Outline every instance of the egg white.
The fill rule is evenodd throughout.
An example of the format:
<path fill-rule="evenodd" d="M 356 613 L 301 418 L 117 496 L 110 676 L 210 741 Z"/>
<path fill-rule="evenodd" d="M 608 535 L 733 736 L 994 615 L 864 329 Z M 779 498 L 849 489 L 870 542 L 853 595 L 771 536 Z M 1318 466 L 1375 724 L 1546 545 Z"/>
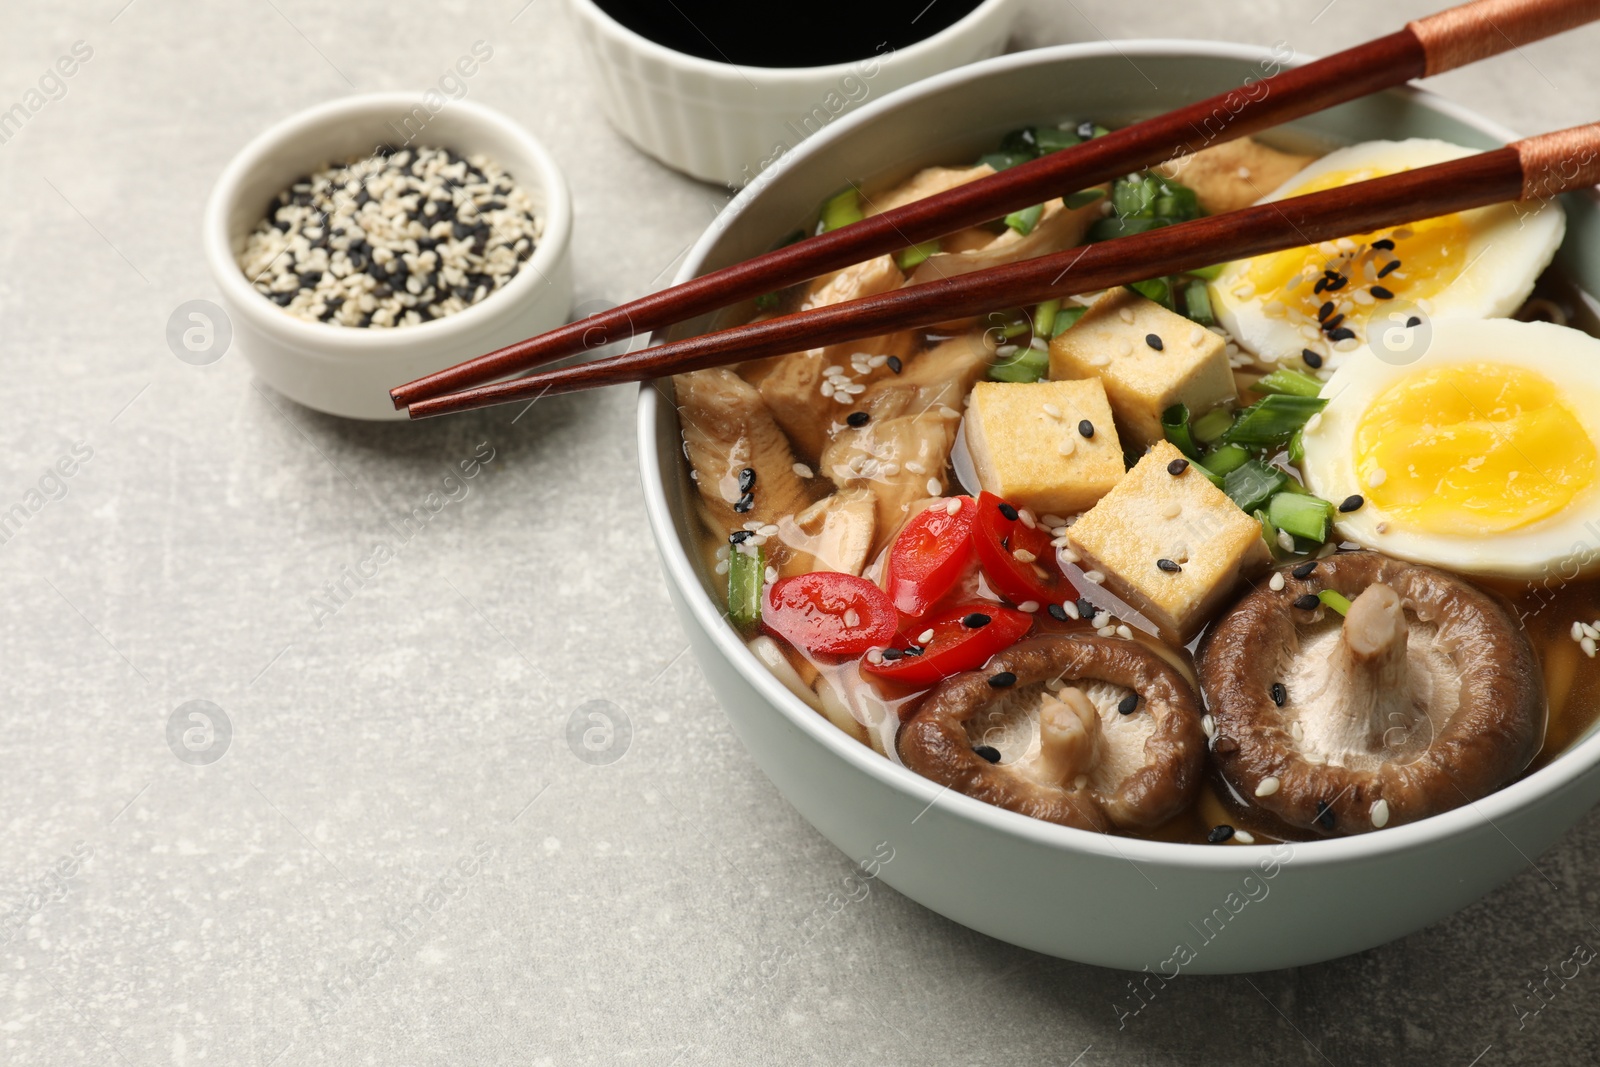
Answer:
<path fill-rule="evenodd" d="M 1464 270 L 1446 287 L 1427 299 L 1415 300 L 1407 295 L 1405 263 L 1384 286 L 1394 291 L 1396 299 L 1359 306 L 1344 322 L 1356 332 L 1356 339 L 1331 344 L 1312 321 L 1268 315 L 1277 293 L 1252 291 L 1247 280 L 1251 259 L 1230 263 L 1209 287 L 1214 314 L 1239 347 L 1265 366 L 1288 360 L 1297 361 L 1306 347 L 1324 357 L 1325 366 L 1333 369 L 1368 340 L 1365 320 L 1369 307 L 1382 323 L 1398 313 L 1401 324 L 1415 313 L 1432 322 L 1501 317 L 1512 314 L 1529 296 L 1537 278 L 1551 260 L 1565 233 L 1565 215 L 1557 200 L 1539 203 L 1503 204 L 1459 213 L 1471 237 L 1462 259 Z M 1374 171 L 1376 176 L 1393 174 L 1477 154 L 1473 150 L 1438 140 L 1414 139 L 1402 141 L 1372 141 L 1337 150 L 1307 167 L 1262 199 L 1261 203 L 1288 198 L 1328 173 Z M 1332 298 L 1350 297 L 1365 286 L 1355 282 Z M 1396 253 L 1404 260 L 1404 241 Z"/>
<path fill-rule="evenodd" d="M 1354 352 L 1321 390 L 1329 404 L 1305 427 L 1303 475 L 1310 490 L 1336 504 L 1362 491 L 1356 470 L 1355 437 L 1357 427 L 1373 402 L 1396 382 L 1424 370 L 1475 363 L 1491 363 L 1528 368 L 1552 380 L 1590 438 L 1600 449 L 1600 340 L 1578 330 L 1546 323 L 1500 319 L 1478 322 L 1458 321 L 1435 324 L 1427 349 L 1411 363 L 1382 359 L 1368 346 Z M 1446 535 L 1416 530 L 1369 501 L 1356 511 L 1335 516 L 1339 536 L 1394 557 L 1460 572 L 1518 578 L 1565 581 L 1600 569 L 1600 484 L 1579 492 L 1562 511 L 1521 528 L 1494 534 Z"/>

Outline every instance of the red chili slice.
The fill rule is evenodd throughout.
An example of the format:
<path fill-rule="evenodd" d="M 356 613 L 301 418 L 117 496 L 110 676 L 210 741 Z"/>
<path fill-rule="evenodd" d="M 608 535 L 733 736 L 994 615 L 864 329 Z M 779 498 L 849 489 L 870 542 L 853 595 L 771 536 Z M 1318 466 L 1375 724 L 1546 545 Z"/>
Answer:
<path fill-rule="evenodd" d="M 1030 527 L 1018 519 L 1016 509 L 993 494 L 984 492 L 977 502 L 973 539 L 979 564 L 995 590 L 1016 604 L 1032 600 L 1041 604 L 1058 603 L 1078 597 L 1077 591 L 1061 571 L 1049 533 L 1040 526 Z M 1032 555 L 1032 560 L 1016 558 L 1019 551 Z"/>
<path fill-rule="evenodd" d="M 974 500 L 965 496 L 951 498 L 960 505 L 952 515 L 945 504 L 935 504 L 911 519 L 897 537 L 890 550 L 886 571 L 886 584 L 889 597 L 901 614 L 919 618 L 951 590 L 964 574 L 973 557 L 972 530 L 977 509 Z"/>
<path fill-rule="evenodd" d="M 899 618 L 889 597 L 871 581 L 839 572 L 813 572 L 784 579 L 770 586 L 760 621 L 767 632 L 782 637 L 801 650 L 824 655 L 857 656 L 873 647 L 887 645 L 893 640 Z"/>
<path fill-rule="evenodd" d="M 1011 646 L 1029 631 L 1034 621 L 1031 615 L 987 601 L 975 601 L 952 608 L 935 616 L 909 625 L 920 628 L 911 641 L 886 651 L 883 663 L 863 662 L 863 669 L 871 674 L 903 684 L 921 687 L 931 686 L 949 676 L 979 667 L 993 655 Z M 927 630 L 933 630 L 933 637 L 925 643 L 914 640 Z"/>

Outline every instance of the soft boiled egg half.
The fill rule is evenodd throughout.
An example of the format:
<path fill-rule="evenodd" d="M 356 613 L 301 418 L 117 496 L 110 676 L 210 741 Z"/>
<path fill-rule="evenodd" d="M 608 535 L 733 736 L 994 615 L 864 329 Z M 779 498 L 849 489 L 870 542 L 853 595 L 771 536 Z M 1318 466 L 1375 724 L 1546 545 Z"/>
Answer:
<path fill-rule="evenodd" d="M 1217 319 L 1238 345 L 1266 364 L 1303 360 L 1310 366 L 1336 367 L 1348 353 L 1370 342 L 1401 342 L 1406 324 L 1415 318 L 1437 322 L 1509 316 L 1524 302 L 1563 238 L 1566 218 L 1558 201 L 1496 205 L 1230 263 L 1209 287 Z M 1263 199 L 1262 203 L 1307 194 L 1474 155 L 1475 151 L 1437 140 L 1372 141 L 1334 151 L 1303 170 Z"/>
<path fill-rule="evenodd" d="M 1352 354 L 1322 389 L 1328 405 L 1303 430 L 1305 479 L 1312 492 L 1337 503 L 1360 495 L 1359 507 L 1336 515 L 1338 532 L 1347 539 L 1395 557 L 1463 572 L 1510 577 L 1570 580 L 1600 564 L 1600 338 L 1550 323 L 1498 320 L 1435 323 L 1427 349 L 1405 362 L 1365 348 Z"/>

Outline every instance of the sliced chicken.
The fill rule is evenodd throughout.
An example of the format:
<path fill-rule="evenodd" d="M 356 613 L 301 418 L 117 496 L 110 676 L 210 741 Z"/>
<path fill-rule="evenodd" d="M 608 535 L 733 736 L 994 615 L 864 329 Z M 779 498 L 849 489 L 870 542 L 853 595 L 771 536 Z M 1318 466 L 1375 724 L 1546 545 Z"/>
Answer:
<path fill-rule="evenodd" d="M 993 356 L 993 345 L 984 334 L 975 331 L 938 345 L 915 358 L 899 376 L 883 379 L 864 391 L 859 409 L 870 416 L 863 427 L 841 426 L 823 450 L 820 471 L 842 489 L 870 487 L 876 500 L 875 553 L 895 534 L 917 501 L 944 493 L 950 451 L 961 420 L 960 403 L 975 381 L 984 373 Z"/>
<path fill-rule="evenodd" d="M 874 493 L 864 487 L 840 490 L 796 515 L 778 519 L 778 539 L 792 549 L 810 556 L 815 562 L 815 569 L 837 571 L 859 576 L 867 561 L 873 545 L 876 521 Z"/>
<path fill-rule="evenodd" d="M 884 369 L 888 355 L 903 359 L 911 352 L 916 337 L 909 332 L 865 339 L 787 354 L 751 364 L 743 373 L 756 383 L 773 416 L 791 439 L 803 462 L 816 463 L 826 439 L 829 424 L 848 412 L 851 407 L 822 392 L 828 368 L 837 367 L 856 384 L 891 372 Z M 891 256 L 885 255 L 852 266 L 814 283 L 803 305 L 806 310 L 891 291 L 905 280 Z M 878 367 L 864 374 L 855 373 L 852 357 L 858 354 L 881 357 Z"/>
<path fill-rule="evenodd" d="M 1157 166 L 1154 171 L 1194 189 L 1201 207 L 1209 214 L 1220 214 L 1249 206 L 1273 191 L 1313 161 L 1314 157 L 1283 152 L 1246 138 L 1220 144 Z"/>
<path fill-rule="evenodd" d="M 909 280 L 911 284 L 919 284 L 964 274 L 1063 250 L 1080 244 L 1092 223 L 1101 218 L 1101 200 L 1075 209 L 1068 209 L 1061 198 L 1046 202 L 1039 220 L 1026 236 L 1010 228 L 979 249 L 933 255 L 916 268 Z"/>
<path fill-rule="evenodd" d="M 908 179 L 882 195 L 866 201 L 864 214 L 870 217 L 953 189 L 996 172 L 987 163 L 970 167 L 929 167 L 919 171 Z"/>
<path fill-rule="evenodd" d="M 674 380 L 686 450 L 701 499 L 718 529 L 738 530 L 753 520 L 770 525 L 806 510 L 815 500 L 812 492 L 794 470 L 795 459 L 783 434 L 755 388 L 727 368 L 715 368 L 677 375 Z M 772 539 L 767 556 L 778 566 L 811 563 L 794 557 L 795 552 Z M 755 472 L 747 511 L 735 510 L 745 493 L 740 482 L 750 483 L 746 470 Z"/>

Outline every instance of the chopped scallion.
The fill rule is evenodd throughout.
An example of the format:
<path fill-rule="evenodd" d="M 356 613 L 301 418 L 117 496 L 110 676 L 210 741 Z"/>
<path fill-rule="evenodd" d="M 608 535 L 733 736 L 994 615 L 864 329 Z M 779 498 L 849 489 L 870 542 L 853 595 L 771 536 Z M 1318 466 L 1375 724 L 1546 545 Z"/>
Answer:
<path fill-rule="evenodd" d="M 755 307 L 759 310 L 764 311 L 768 311 L 776 309 L 780 304 L 780 298 L 777 293 L 765 293 L 754 298 Z"/>
<path fill-rule="evenodd" d="M 1279 368 L 1257 381 L 1253 387 L 1256 392 L 1263 394 L 1283 394 L 1305 397 L 1314 397 L 1319 396 L 1323 383 L 1314 377 L 1290 368 Z"/>
<path fill-rule="evenodd" d="M 1060 299 L 1051 299 L 1043 302 L 1036 306 L 1033 323 L 1033 330 L 1036 335 L 1047 338 L 1054 337 L 1054 323 L 1061 304 Z"/>
<path fill-rule="evenodd" d="M 1211 303 L 1206 285 L 1202 282 L 1193 282 L 1184 289 L 1185 316 L 1202 326 L 1214 326 L 1215 320 Z"/>
<path fill-rule="evenodd" d="M 733 546 L 729 554 L 728 589 L 729 619 L 740 629 L 750 629 L 759 622 L 761 615 L 761 595 L 765 569 L 764 548 L 758 546 L 752 554 L 742 551 L 739 546 Z"/>
<path fill-rule="evenodd" d="M 1147 298 L 1172 310 L 1172 299 L 1170 286 L 1166 278 L 1157 278 L 1133 283 L 1128 287 Z"/>
<path fill-rule="evenodd" d="M 1005 224 L 1023 236 L 1030 234 L 1041 218 L 1043 210 L 1043 205 L 1036 205 L 1010 214 L 1005 217 Z"/>
<path fill-rule="evenodd" d="M 1312 542 L 1321 543 L 1327 540 L 1333 507 L 1328 501 L 1304 492 L 1282 491 L 1272 497 L 1268 510 L 1269 515 L 1276 526 L 1299 538 Z"/>
<path fill-rule="evenodd" d="M 1276 448 L 1284 446 L 1289 440 L 1310 418 L 1325 406 L 1326 401 L 1321 398 L 1273 394 L 1246 408 L 1222 437 L 1225 443 L 1239 444 L 1248 448 Z"/>
<path fill-rule="evenodd" d="M 1078 322 L 1088 310 L 1087 306 L 1077 305 L 1069 305 L 1060 309 L 1056 314 L 1051 338 L 1059 336 Z"/>
<path fill-rule="evenodd" d="M 1104 198 L 1106 194 L 1104 189 L 1096 187 L 1068 194 L 1064 199 L 1065 208 L 1075 210 L 1096 202 Z"/>
<path fill-rule="evenodd" d="M 1041 380 L 1049 369 L 1049 355 L 1030 346 L 1020 349 L 1010 356 L 999 359 L 989 367 L 988 376 L 991 380 L 1016 383 L 1031 383 Z"/>
<path fill-rule="evenodd" d="M 1317 595 L 1319 600 L 1326 606 L 1337 612 L 1340 616 L 1346 616 L 1351 606 L 1351 601 L 1346 597 L 1335 590 L 1323 589 Z"/>
<path fill-rule="evenodd" d="M 1223 490 L 1243 511 L 1252 512 L 1267 505 L 1269 501 L 1283 486 L 1287 479 L 1286 473 L 1257 459 L 1251 459 L 1228 473 L 1224 478 Z"/>
<path fill-rule="evenodd" d="M 1236 445 L 1223 445 L 1205 456 L 1204 462 L 1209 469 L 1220 475 L 1225 475 L 1241 466 L 1251 458 L 1251 454 L 1245 449 Z"/>
<path fill-rule="evenodd" d="M 1214 280 L 1219 276 L 1227 264 L 1223 263 L 1206 267 L 1189 269 L 1186 273 L 1194 277 L 1200 278 L 1209 281 Z"/>
<path fill-rule="evenodd" d="M 829 232 L 863 220 L 858 190 L 854 187 L 850 187 L 827 200 L 822 204 L 820 225 L 822 232 Z"/>
<path fill-rule="evenodd" d="M 897 264 L 902 271 L 908 272 L 914 269 L 933 255 L 940 251 L 940 242 L 937 238 L 929 241 L 914 245 L 901 251 L 896 258 Z"/>
<path fill-rule="evenodd" d="M 1191 433 L 1189 422 L 1189 413 L 1187 407 L 1180 403 L 1167 408 L 1162 414 L 1162 427 L 1166 439 L 1180 450 L 1189 460 L 1197 462 L 1200 458 L 1200 450 Z"/>
<path fill-rule="evenodd" d="M 1195 438 L 1201 445 L 1209 445 L 1221 439 L 1234 423 L 1234 412 L 1225 406 L 1215 408 L 1192 420 L 1191 428 Z"/>

